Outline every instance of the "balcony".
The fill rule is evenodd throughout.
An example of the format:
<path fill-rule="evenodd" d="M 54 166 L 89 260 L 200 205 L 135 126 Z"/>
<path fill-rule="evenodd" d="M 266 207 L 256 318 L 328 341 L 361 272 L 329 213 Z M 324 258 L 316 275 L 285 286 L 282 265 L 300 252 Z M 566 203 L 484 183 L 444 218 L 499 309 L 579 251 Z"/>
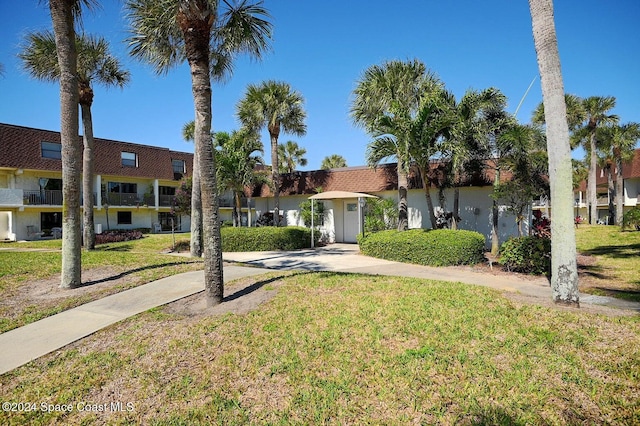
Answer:
<path fill-rule="evenodd" d="M 218 201 L 219 203 L 219 207 L 224 208 L 233 208 L 235 205 L 235 201 L 233 198 L 227 197 L 220 197 Z M 241 198 L 241 208 L 247 208 L 247 199 L 245 198 Z"/>
<path fill-rule="evenodd" d="M 41 205 L 62 206 L 63 197 L 61 190 L 23 190 L 23 205 Z"/>
<path fill-rule="evenodd" d="M 173 195 L 159 195 L 159 206 L 164 207 L 168 207 L 172 206 L 172 203 L 175 196 Z M 151 200 L 151 205 L 155 204 L 155 200 Z"/>
<path fill-rule="evenodd" d="M 102 203 L 111 206 L 137 206 L 144 203 L 136 193 L 109 193 L 104 195 L 105 201 Z"/>
<path fill-rule="evenodd" d="M 23 195 L 23 191 L 19 189 L 12 189 L 0 188 L 0 206 L 20 206 L 24 204 Z"/>

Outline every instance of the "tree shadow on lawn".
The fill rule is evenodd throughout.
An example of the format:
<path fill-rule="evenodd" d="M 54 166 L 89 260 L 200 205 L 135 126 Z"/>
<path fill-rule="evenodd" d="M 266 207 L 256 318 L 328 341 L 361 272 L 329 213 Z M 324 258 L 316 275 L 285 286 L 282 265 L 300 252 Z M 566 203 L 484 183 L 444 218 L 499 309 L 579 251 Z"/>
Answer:
<path fill-rule="evenodd" d="M 636 257 L 640 255 L 640 243 L 636 244 L 626 245 L 605 245 L 596 247 L 582 252 L 583 254 L 587 255 L 604 256 L 614 258 L 627 258 Z"/>
<path fill-rule="evenodd" d="M 175 262 L 152 265 L 148 265 L 143 267 L 127 270 L 117 274 L 100 279 L 83 282 L 78 288 L 91 286 L 94 285 L 111 281 L 115 281 L 122 278 L 135 273 L 147 270 L 157 269 L 166 267 L 184 265 L 194 263 L 200 263 L 198 262 Z"/>

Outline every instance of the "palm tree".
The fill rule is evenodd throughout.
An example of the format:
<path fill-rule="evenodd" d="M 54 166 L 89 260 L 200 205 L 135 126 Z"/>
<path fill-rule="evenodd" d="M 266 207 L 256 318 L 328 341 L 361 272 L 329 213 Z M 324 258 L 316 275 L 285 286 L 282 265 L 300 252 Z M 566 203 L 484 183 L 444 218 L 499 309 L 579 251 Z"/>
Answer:
<path fill-rule="evenodd" d="M 619 118 L 615 115 L 609 114 L 609 111 L 615 107 L 616 99 L 610 96 L 606 97 L 593 96 L 582 100 L 582 105 L 585 115 L 585 120 L 582 125 L 575 130 L 573 134 L 573 141 L 574 145 L 582 144 L 585 148 L 590 160 L 589 165 L 589 170 L 587 194 L 589 209 L 589 222 L 594 225 L 598 220 L 597 210 L 597 191 L 596 187 L 598 152 L 598 144 L 597 133 L 599 128 L 606 125 L 617 124 Z"/>
<path fill-rule="evenodd" d="M 336 168 L 340 168 L 347 167 L 347 163 L 345 158 L 338 154 L 331 154 L 333 155 L 327 156 L 323 159 L 321 164 L 320 169 L 325 170 Z"/>
<path fill-rule="evenodd" d="M 279 197 L 280 185 L 278 149 L 278 138 L 281 131 L 303 137 L 306 133 L 306 113 L 303 107 L 303 98 L 301 94 L 291 89 L 290 84 L 271 80 L 263 82 L 259 85 L 249 85 L 245 97 L 237 104 L 237 115 L 244 127 L 252 131 L 258 131 L 266 126 L 270 136 L 271 148 L 271 156 L 272 182 L 274 190 L 274 220 L 275 226 L 279 226 Z"/>
<path fill-rule="evenodd" d="M 90 5 L 90 0 L 49 0 L 49 6 L 55 38 L 60 74 L 61 160 L 62 164 L 63 198 L 62 229 L 63 227 L 62 248 L 61 288 L 75 288 L 81 285 L 81 253 L 80 200 L 80 166 L 82 148 L 78 138 L 78 103 L 79 97 L 77 77 L 77 59 L 74 23 L 75 19 L 79 19 L 81 12 L 81 5 Z"/>
<path fill-rule="evenodd" d="M 552 261 L 551 282 L 553 302 L 579 307 L 578 278 L 576 255 L 576 245 L 573 212 L 571 150 L 569 140 L 569 131 L 563 85 L 553 13 L 552 0 L 529 0 L 534 41 L 540 73 L 545 115 L 551 198 L 553 209 L 553 218 L 551 226 L 552 244 L 551 253 Z"/>
<path fill-rule="evenodd" d="M 459 186 L 463 177 L 481 173 L 486 166 L 486 159 L 491 155 L 490 136 L 495 139 L 499 133 L 509 126 L 512 121 L 505 112 L 506 98 L 498 89 L 490 88 L 479 92 L 470 89 L 465 93 L 456 107 L 458 119 L 451 137 L 447 139 L 444 150 L 451 164 L 452 181 L 454 185 L 454 198 L 452 227 L 455 228 L 459 219 Z M 499 172 L 495 177 L 499 179 Z M 493 219 L 497 220 L 497 213 Z M 494 239 L 497 243 L 497 234 Z"/>
<path fill-rule="evenodd" d="M 193 257 L 201 257 L 202 253 L 203 238 L 202 233 L 202 213 L 201 186 L 200 175 L 198 163 L 197 150 L 194 154 L 191 191 L 190 228 L 190 255 Z M 184 124 L 182 131 L 183 139 L 187 141 L 194 142 L 195 123 L 193 120 Z"/>
<path fill-rule="evenodd" d="M 303 157 L 306 153 L 306 149 L 301 147 L 296 142 L 288 140 L 284 145 L 278 145 L 278 151 L 279 173 L 292 173 L 295 169 L 296 165 L 305 166 L 307 165 L 307 159 Z"/>
<path fill-rule="evenodd" d="M 79 95 L 79 101 L 82 116 L 84 149 L 83 154 L 83 188 L 84 246 L 86 250 L 93 250 L 95 246 L 95 235 L 93 211 L 94 201 L 93 191 L 94 175 L 94 141 L 91 108 L 94 98 L 93 83 L 97 83 L 107 87 L 112 86 L 123 87 L 131 79 L 128 71 L 122 69 L 120 62 L 110 54 L 108 42 L 103 38 L 84 35 L 77 35 L 76 40 L 76 49 L 78 57 L 77 76 Z M 60 80 L 60 71 L 56 50 L 56 44 L 54 34 L 49 31 L 29 33 L 26 37 L 27 42 L 23 50 L 18 56 L 23 62 L 23 66 L 34 78 L 46 81 L 56 82 Z"/>
<path fill-rule="evenodd" d="M 417 168 L 419 172 L 428 208 L 429 216 L 432 229 L 437 229 L 437 221 L 430 191 L 432 180 L 434 157 L 441 153 L 443 146 L 443 141 L 451 137 L 457 119 L 455 107 L 455 96 L 443 87 L 437 86 L 423 92 L 418 112 L 409 124 L 409 132 L 410 158 Z"/>
<path fill-rule="evenodd" d="M 623 171 L 623 163 L 629 161 L 633 158 L 635 146 L 640 137 L 640 123 L 627 123 L 623 125 L 610 125 L 600 129 L 596 138 L 604 143 L 601 147 L 601 158 L 607 170 L 610 205 L 610 216 L 615 224 L 620 225 L 622 224 L 624 202 Z M 616 177 L 614 188 L 611 168 L 615 166 Z M 612 194 L 615 194 L 615 213 L 613 210 L 613 198 Z"/>
<path fill-rule="evenodd" d="M 494 185 L 494 207 L 499 199 L 507 201 L 508 208 L 516 217 L 519 236 L 523 235 L 522 224 L 526 210 L 531 207 L 531 200 L 538 198 L 543 195 L 548 193 L 548 184 L 545 179 L 548 174 L 548 161 L 545 149 L 545 139 L 539 127 L 517 124 L 513 124 L 507 128 L 503 129 L 497 136 L 495 143 L 496 151 L 500 155 L 494 160 L 497 164 L 496 171 L 497 176 L 503 170 L 508 171 L 512 177 L 507 181 L 502 183 L 498 178 Z M 493 228 L 497 229 L 497 219 Z"/>
<path fill-rule="evenodd" d="M 267 47 L 267 41 L 271 34 L 271 24 L 265 19 L 269 16 L 261 1 L 253 5 L 246 0 L 235 2 L 212 0 L 128 0 L 126 4 L 131 22 L 132 35 L 129 40 L 132 55 L 153 65 L 157 73 L 165 73 L 172 67 L 187 61 L 190 68 L 195 111 L 195 125 L 194 138 L 201 182 L 205 287 L 208 307 L 222 302 L 224 292 L 216 175 L 216 170 L 211 139 L 212 100 L 211 78 L 221 79 L 232 70 L 233 59 L 237 53 L 248 53 L 258 59 Z"/>
<path fill-rule="evenodd" d="M 410 162 L 410 139 L 408 135 L 408 123 L 415 118 L 424 91 L 440 84 L 434 74 L 427 70 L 424 64 L 418 60 L 406 61 L 390 61 L 368 68 L 357 84 L 351 108 L 351 115 L 355 124 L 362 127 L 374 138 L 367 148 L 367 163 L 374 168 L 384 159 L 394 157 L 397 161 L 398 191 L 398 231 L 405 231 L 408 227 L 408 207 L 407 203 L 408 177 Z"/>
<path fill-rule="evenodd" d="M 256 171 L 256 166 L 264 164 L 262 157 L 254 153 L 263 153 L 263 146 L 257 133 L 243 129 L 239 131 L 234 131 L 230 134 L 226 132 L 217 132 L 214 137 L 217 148 L 215 152 L 217 169 L 218 184 L 221 191 L 231 190 L 234 195 L 234 226 L 241 226 L 241 198 L 244 193 L 245 188 L 257 183 L 260 179 Z"/>

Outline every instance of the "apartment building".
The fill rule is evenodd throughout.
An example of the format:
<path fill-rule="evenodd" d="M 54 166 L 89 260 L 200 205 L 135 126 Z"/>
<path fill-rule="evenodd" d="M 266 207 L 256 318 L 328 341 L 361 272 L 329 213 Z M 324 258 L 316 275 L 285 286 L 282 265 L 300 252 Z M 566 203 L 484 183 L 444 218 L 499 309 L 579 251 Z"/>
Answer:
<path fill-rule="evenodd" d="M 192 174 L 193 154 L 174 151 L 164 148 L 95 138 L 94 213 L 96 230 L 147 228 L 154 230 L 169 230 L 173 226 L 178 230 L 188 231 L 190 226 L 189 216 L 172 216 L 171 208 L 173 197 L 181 179 Z M 0 123 L 0 240 L 14 241 L 58 236 L 62 225 L 62 186 L 60 134 L 57 132 Z"/>

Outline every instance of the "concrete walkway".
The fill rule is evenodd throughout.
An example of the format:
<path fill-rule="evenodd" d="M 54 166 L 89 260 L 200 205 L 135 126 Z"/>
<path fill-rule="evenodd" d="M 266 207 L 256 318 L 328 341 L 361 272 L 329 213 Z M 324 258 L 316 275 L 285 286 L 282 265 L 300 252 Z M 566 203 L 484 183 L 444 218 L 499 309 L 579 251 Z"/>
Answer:
<path fill-rule="evenodd" d="M 204 289 L 204 277 L 202 271 L 184 273 L 161 279 L 72 309 L 0 335 L 0 375 L 39 357 L 89 335 L 107 326 L 144 311 L 192 295 Z M 249 266 L 225 265 L 224 274 L 225 282 L 243 277 L 262 274 L 276 270 L 293 270 L 326 271 L 424 278 L 481 285 L 504 291 L 516 292 L 528 296 L 551 299 L 551 290 L 546 278 L 533 279 L 514 276 L 490 275 L 474 271 L 470 268 L 430 267 L 393 262 L 360 255 L 358 245 L 334 244 L 326 247 L 288 252 L 268 252 L 224 253 L 224 261 L 241 263 Z M 581 304 L 596 304 L 640 312 L 640 304 L 601 296 L 581 295 Z"/>

